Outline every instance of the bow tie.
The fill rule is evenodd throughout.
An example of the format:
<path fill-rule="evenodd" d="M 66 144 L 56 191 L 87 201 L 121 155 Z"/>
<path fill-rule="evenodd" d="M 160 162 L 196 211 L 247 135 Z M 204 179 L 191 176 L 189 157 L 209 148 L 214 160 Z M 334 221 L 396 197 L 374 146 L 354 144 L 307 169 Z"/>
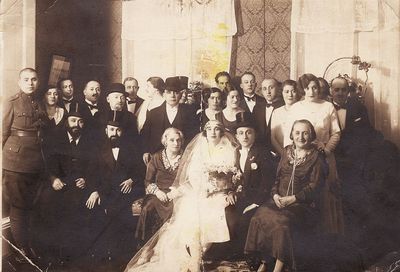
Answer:
<path fill-rule="evenodd" d="M 98 106 L 96 105 L 92 105 L 87 103 L 88 106 L 90 110 L 97 109 L 98 109 Z"/>
<path fill-rule="evenodd" d="M 254 95 L 253 97 L 245 96 L 243 97 L 245 97 L 247 101 L 254 101 L 255 103 L 256 99 L 256 96 Z"/>
<path fill-rule="evenodd" d="M 131 104 L 137 103 L 136 102 L 136 100 L 129 100 L 127 101 L 128 105 Z"/>
<path fill-rule="evenodd" d="M 266 106 L 267 108 L 272 107 L 274 107 L 274 104 L 272 103 L 267 103 Z"/>
<path fill-rule="evenodd" d="M 112 142 L 111 144 L 111 148 L 120 148 L 120 143 L 118 142 Z"/>
<path fill-rule="evenodd" d="M 334 103 L 333 104 L 335 109 L 338 110 L 343 109 L 347 109 L 347 105 L 346 104 L 342 106 L 338 104 Z"/>
<path fill-rule="evenodd" d="M 71 103 L 72 103 L 72 98 L 71 100 L 63 99 L 64 104 Z"/>

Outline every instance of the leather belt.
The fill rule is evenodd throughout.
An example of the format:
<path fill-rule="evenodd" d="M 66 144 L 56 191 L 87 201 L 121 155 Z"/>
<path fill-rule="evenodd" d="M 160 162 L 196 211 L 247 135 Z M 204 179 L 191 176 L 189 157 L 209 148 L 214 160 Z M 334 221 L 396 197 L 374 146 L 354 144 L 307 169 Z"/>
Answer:
<path fill-rule="evenodd" d="M 11 130 L 11 136 L 28 137 L 37 137 L 38 135 L 37 131 L 31 131 L 15 130 Z"/>

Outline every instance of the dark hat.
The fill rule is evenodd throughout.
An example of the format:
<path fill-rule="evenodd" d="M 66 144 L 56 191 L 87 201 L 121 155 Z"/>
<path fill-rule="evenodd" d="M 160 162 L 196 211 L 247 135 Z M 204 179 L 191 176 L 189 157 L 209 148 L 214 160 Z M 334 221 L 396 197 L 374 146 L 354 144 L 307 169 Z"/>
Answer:
<path fill-rule="evenodd" d="M 107 125 L 115 126 L 116 127 L 120 127 L 120 122 L 122 115 L 122 111 L 120 111 L 110 110 L 108 116 Z"/>
<path fill-rule="evenodd" d="M 70 106 L 70 112 L 68 112 L 67 117 L 73 116 L 76 117 L 83 118 L 83 117 L 80 111 L 80 107 L 79 103 L 75 101 L 76 102 L 72 102 Z"/>
<path fill-rule="evenodd" d="M 108 95 L 108 94 L 116 92 L 119 93 L 126 95 L 125 88 L 125 86 L 121 83 L 112 83 L 107 90 L 106 95 Z"/>
<path fill-rule="evenodd" d="M 250 112 L 240 112 L 236 114 L 236 118 L 235 131 L 237 128 L 244 127 L 249 127 L 255 129 L 256 127 L 254 118 Z"/>
<path fill-rule="evenodd" d="M 165 90 L 172 91 L 176 91 L 178 92 L 182 90 L 181 86 L 181 82 L 180 78 L 176 76 L 177 77 L 172 77 L 166 78 L 165 83 Z"/>
<path fill-rule="evenodd" d="M 181 90 L 183 90 L 188 89 L 188 82 L 189 78 L 185 76 L 178 76 L 179 79 L 181 83 Z"/>

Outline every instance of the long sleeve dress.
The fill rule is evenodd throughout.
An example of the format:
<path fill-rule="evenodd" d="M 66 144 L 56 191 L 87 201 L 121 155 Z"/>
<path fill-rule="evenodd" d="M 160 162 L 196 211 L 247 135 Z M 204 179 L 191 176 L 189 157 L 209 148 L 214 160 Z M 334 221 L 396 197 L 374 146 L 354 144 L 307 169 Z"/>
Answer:
<path fill-rule="evenodd" d="M 177 173 L 177 168 L 179 160 L 176 165 L 168 165 L 168 160 L 166 160 L 165 149 L 154 154 L 147 167 L 145 183 L 147 194 L 143 202 L 142 209 L 136 230 L 136 238 L 146 242 L 161 226 L 165 221 L 169 219 L 172 214 L 173 208 L 173 202 L 169 201 L 165 203 L 161 202 L 154 194 L 157 189 L 166 193 L 170 191 L 169 187 L 172 186 Z"/>
<path fill-rule="evenodd" d="M 322 205 L 323 229 L 329 233 L 334 233 L 343 234 L 344 230 L 343 215 L 341 197 L 339 191 L 340 184 L 337 172 L 336 161 L 334 155 L 334 151 L 340 139 L 341 132 L 336 111 L 332 104 L 326 101 L 314 102 L 303 100 L 294 104 L 290 109 L 286 124 L 284 130 L 284 146 L 291 145 L 290 134 L 293 123 L 296 120 L 305 119 L 311 122 L 316 132 L 316 143 L 323 143 L 327 152 L 325 153 L 329 168 L 329 172 L 326 180 L 327 184 L 324 188 L 321 205 Z"/>
<path fill-rule="evenodd" d="M 265 256 L 270 256 L 280 260 L 289 266 L 294 267 L 293 244 L 292 234 L 295 230 L 304 229 L 311 229 L 315 227 L 318 221 L 319 193 L 324 181 L 325 163 L 323 159 L 316 149 L 312 149 L 305 158 L 304 160 L 296 162 L 294 174 L 292 179 L 294 163 L 294 149 L 292 145 L 285 148 L 285 149 L 277 171 L 277 178 L 271 192 L 271 197 L 276 194 L 282 196 L 295 195 L 296 199 L 295 203 L 280 210 L 272 200 L 259 208 L 251 220 L 246 241 L 245 252 L 250 253 L 258 252 Z"/>

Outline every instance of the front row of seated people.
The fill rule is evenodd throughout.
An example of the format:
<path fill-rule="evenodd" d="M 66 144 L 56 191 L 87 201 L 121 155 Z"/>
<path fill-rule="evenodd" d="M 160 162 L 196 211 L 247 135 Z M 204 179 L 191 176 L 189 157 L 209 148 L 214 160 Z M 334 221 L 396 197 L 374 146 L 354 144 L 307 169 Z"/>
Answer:
<path fill-rule="evenodd" d="M 128 271 L 149 269 L 156 263 L 165 267 L 195 271 L 200 270 L 201 260 L 211 243 L 230 241 L 238 252 L 258 252 L 265 256 L 270 255 L 277 259 L 275 271 L 281 271 L 283 266 L 293 267 L 291 226 L 311 224 L 319 212 L 320 223 L 327 232 L 343 233 L 340 197 L 334 191 L 339 187 L 334 154 L 338 141 L 341 152 L 349 152 L 354 131 L 358 131 L 360 124 L 369 124 L 365 109 L 347 97 L 347 80 L 339 77 L 332 81 L 333 103 L 320 99 L 318 78 L 310 74 L 302 75 L 298 82 L 287 80 L 282 85 L 282 99 L 279 94 L 280 83 L 273 78 L 262 81 L 261 91 L 264 97 L 255 94 L 256 86 L 254 74 L 247 72 L 241 76 L 240 91 L 228 84 L 224 90 L 213 88 L 204 90 L 205 110 L 196 115 L 195 107 L 179 103 L 183 86 L 180 77 L 167 78 L 165 82 L 156 76 L 148 79 L 149 98 L 143 100 L 136 96 L 138 85 L 134 78 L 126 80 L 125 84 L 111 84 L 106 93 L 107 108 L 101 107 L 99 100 L 100 84 L 90 80 L 83 91 L 84 101 L 76 102 L 71 80 L 61 80 L 58 88 L 62 90 L 64 100 L 59 102 L 57 90 L 50 88 L 43 93 L 44 114 L 21 114 L 28 109 L 18 109 L 19 98 L 27 108 L 26 97 L 34 99 L 31 95 L 37 88 L 37 82 L 24 89 L 23 81 L 26 76 L 36 78 L 36 70 L 24 69 L 20 75 L 21 94 L 7 101 L 3 122 L 3 151 L 6 191 L 11 198 L 18 199 L 19 193 L 11 193 L 10 180 L 15 179 L 19 183 L 21 169 L 8 169 L 8 160 L 18 155 L 7 143 L 8 137 L 32 137 L 40 129 L 42 154 L 46 163 L 45 178 L 51 180 L 40 190 L 39 205 L 39 217 L 45 219 L 42 241 L 50 254 L 58 250 L 60 254 L 74 260 L 87 253 L 100 236 L 107 237 L 106 247 L 111 251 L 121 249 L 122 232 L 145 245 L 126 267 Z M 18 242 L 22 232 L 21 224 L 29 215 L 13 205 L 12 232 Z M 132 202 L 142 196 L 146 192 L 136 230 L 130 208 Z M 31 127 L 18 126 L 19 116 L 30 116 Z M 349 107 L 343 115 L 340 107 L 351 103 L 358 105 L 359 111 L 353 112 Z M 271 149 L 281 157 L 276 177 L 276 157 L 270 156 Z M 21 245 L 30 256 L 28 238 Z M 125 251 L 135 252 L 132 243 Z M 227 72 L 220 77 L 229 81 Z M 145 178 L 143 162 L 148 166 Z M 20 115 L 12 117 L 15 108 Z M 345 138 L 339 142 L 341 130 Z M 195 136 L 200 126 L 203 130 Z M 272 230 L 278 226 L 279 232 Z"/>

